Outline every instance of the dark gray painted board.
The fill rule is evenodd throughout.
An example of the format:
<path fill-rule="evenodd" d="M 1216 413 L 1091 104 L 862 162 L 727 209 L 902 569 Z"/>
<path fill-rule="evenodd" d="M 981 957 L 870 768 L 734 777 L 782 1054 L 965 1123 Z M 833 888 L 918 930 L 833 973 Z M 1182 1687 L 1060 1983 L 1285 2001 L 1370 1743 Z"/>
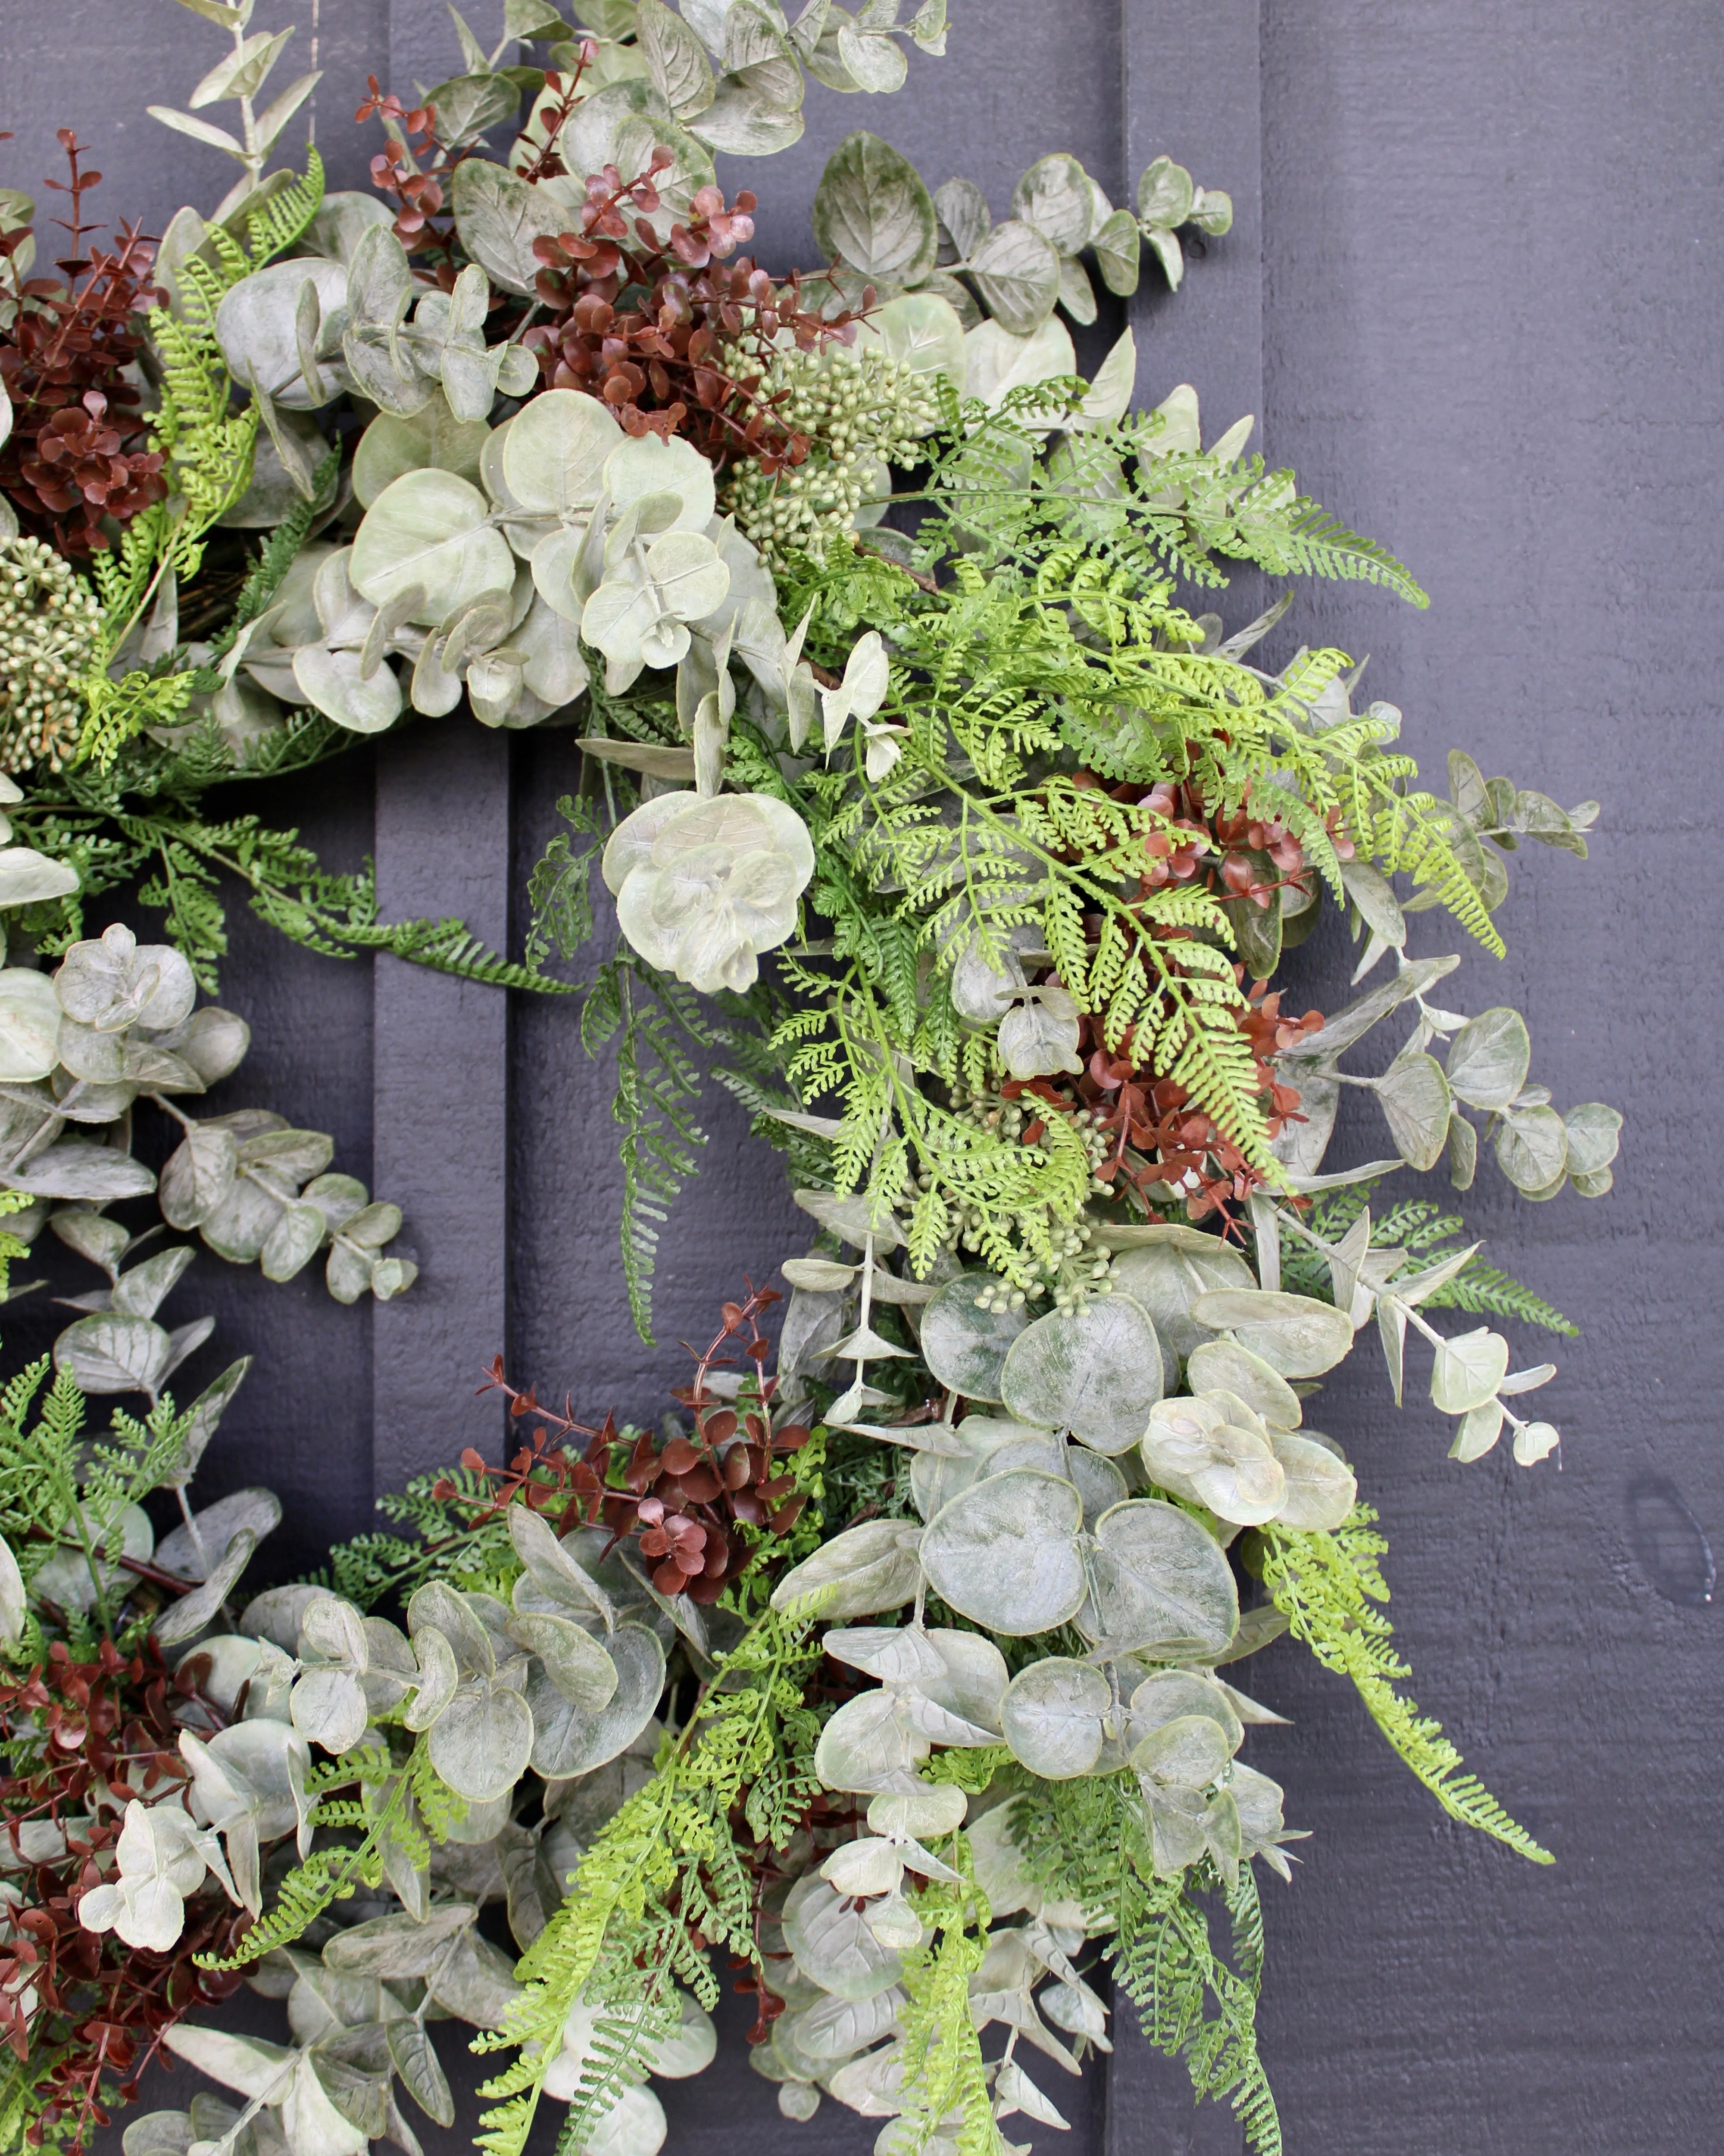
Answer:
<path fill-rule="evenodd" d="M 1320 639 L 1371 654 L 1371 692 L 1396 701 L 1432 773 L 1451 743 L 1564 798 L 1606 804 L 1590 865 L 1548 853 L 1516 862 L 1506 963 L 1470 957 L 1453 999 L 1521 1002 L 1560 1100 L 1609 1097 L 1630 1112 L 1616 1194 L 1530 1209 L 1485 1173 L 1468 1209 L 1492 1253 L 1584 1322 L 1548 1398 L 1567 1435 L 1561 1471 L 1450 1466 L 1429 1409 L 1393 1414 L 1366 1354 L 1322 1404 L 1384 1515 L 1396 1619 L 1421 1701 L 1561 1861 L 1539 1871 L 1448 1823 L 1391 1758 L 1348 1692 L 1284 1645 L 1255 1667 L 1253 1686 L 1296 1724 L 1254 1734 L 1250 1756 L 1286 1783 L 1290 1820 L 1314 1830 L 1292 1887 L 1265 1882 L 1272 1956 L 1263 2034 L 1292 2150 L 1333 2156 L 1668 2156 L 1709 2145 L 1719 2087 L 1716 1609 L 1692 1604 L 1693 1522 L 1723 1539 L 1718 1194 L 1702 1166 L 1722 1046 L 1713 968 L 1664 927 L 1709 919 L 1719 716 L 1714 665 L 1721 398 L 1716 350 L 1723 90 L 1716 0 L 1547 8 L 1527 0 L 1224 0 L 1197 14 L 1155 0 L 970 0 L 944 63 L 911 58 L 911 88 L 891 102 L 813 93 L 806 143 L 729 179 L 762 188 L 761 252 L 806 262 L 813 181 L 839 134 L 866 125 L 904 146 L 933 181 L 965 172 L 1003 212 L 1016 173 L 1048 149 L 1075 148 L 1115 196 L 1162 149 L 1235 195 L 1239 221 L 1171 300 L 1148 288 L 1131 305 L 1147 398 L 1193 381 L 1212 434 L 1247 409 L 1322 500 L 1402 552 L 1433 592 L 1428 615 L 1352 588 L 1308 598 L 1270 654 Z M 260 1368 L 211 1460 L 223 1487 L 267 1473 L 313 1537 L 363 1523 L 374 1444 L 381 1481 L 495 1432 L 466 1359 L 498 1347 L 543 1392 L 649 1417 L 717 1294 L 798 1246 L 798 1221 L 724 1097 L 709 1106 L 706 1165 L 665 1240 L 658 1350 L 634 1340 L 613 1255 L 618 1191 L 607 1065 L 583 1057 L 567 1008 L 489 1001 L 400 971 L 310 960 L 239 917 L 228 979 L 258 1039 L 235 1092 L 338 1132 L 346 1164 L 373 1179 L 404 1205 L 428 1276 L 416 1309 L 336 1312 L 313 1283 L 273 1291 L 207 1260 L 179 1294 L 221 1314 L 223 1339 L 257 1348 Z M 576 774 L 567 742 L 450 729 L 387 743 L 353 757 L 258 801 L 345 864 L 373 847 L 390 901 L 519 932 L 521 881 Z M 62 121 L 100 142 L 104 206 L 159 224 L 186 194 L 219 189 L 222 160 L 156 131 L 143 104 L 180 101 L 221 40 L 167 0 L 63 6 L 51 20 L 8 0 L 3 177 L 33 186 Z M 404 92 L 455 64 L 454 35 L 434 0 L 321 5 L 317 137 L 341 180 L 359 184 L 372 141 L 349 118 L 371 69 Z M 1233 2156 L 1239 2136 L 1224 2112 L 1193 2112 L 1178 2075 L 1130 2041 L 1075 2143 L 1138 2156 Z M 741 2069 L 672 2091 L 673 2151 L 749 2133 L 786 2147 L 867 2146 L 864 2123 L 824 2110 L 811 2137 L 783 2127 Z M 1324 944 L 1303 968 L 1311 1001 L 1339 999 L 1345 954 Z M 1257 595 L 1243 578 L 1223 606 L 1243 617 Z M 312 28 L 310 0 L 265 13 Z"/>

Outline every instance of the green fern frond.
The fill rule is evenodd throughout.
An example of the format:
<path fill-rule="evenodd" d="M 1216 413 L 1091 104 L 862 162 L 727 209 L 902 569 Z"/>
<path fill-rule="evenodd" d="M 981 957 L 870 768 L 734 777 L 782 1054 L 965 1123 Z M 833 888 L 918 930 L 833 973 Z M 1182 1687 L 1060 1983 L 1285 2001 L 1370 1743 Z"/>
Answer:
<path fill-rule="evenodd" d="M 1351 1678 L 1387 1741 L 1447 1812 L 1459 1821 L 1494 1837 L 1535 1863 L 1555 1861 L 1472 1775 L 1461 1774 L 1462 1758 L 1435 1720 L 1424 1715 L 1394 1687 L 1411 1673 L 1391 1648 L 1392 1627 L 1378 1606 L 1388 1597 L 1376 1561 L 1388 1545 L 1372 1528 L 1376 1512 L 1361 1505 L 1346 1527 L 1335 1532 L 1261 1529 L 1265 1580 L 1295 1636 L 1302 1640 L 1324 1666 Z"/>

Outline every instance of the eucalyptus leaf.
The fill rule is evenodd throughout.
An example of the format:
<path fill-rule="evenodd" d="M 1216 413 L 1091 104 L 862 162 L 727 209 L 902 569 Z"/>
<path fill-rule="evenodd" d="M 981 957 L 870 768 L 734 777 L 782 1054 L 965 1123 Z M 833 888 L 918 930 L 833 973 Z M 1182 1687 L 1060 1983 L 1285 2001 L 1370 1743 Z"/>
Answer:
<path fill-rule="evenodd" d="M 1085 1570 L 1076 1537 L 1082 1527 L 1082 1497 L 1070 1481 L 1038 1471 L 1017 1471 L 983 1480 L 955 1497 L 931 1522 L 921 1537 L 921 1563 L 931 1586 L 951 1608 L 997 1632 L 1019 1637 L 1051 1629 L 1075 1615 L 1085 1592 Z"/>
<path fill-rule="evenodd" d="M 1101 1755 L 1104 1740 L 1103 1721 L 1112 1707 L 1112 1690 L 1103 1674 L 1090 1665 L 1060 1657 L 1050 1657 L 1030 1664 L 1014 1678 L 1006 1693 L 1003 1709 L 1003 1732 L 1015 1758 L 1032 1773 L 1048 1779 L 1069 1779 L 1090 1774 Z"/>
<path fill-rule="evenodd" d="M 1223 1652 L 1233 1639 L 1239 1617 L 1237 1591 L 1224 1553 L 1198 1522 L 1173 1505 L 1155 1499 L 1132 1499 L 1104 1517 L 1095 1529 L 1093 1617 L 1111 1653 L 1144 1651 L 1206 1655 Z"/>
<path fill-rule="evenodd" d="M 1232 1290 L 1208 1292 L 1191 1306 L 1194 1320 L 1214 1332 L 1227 1331 L 1239 1344 L 1286 1379 L 1317 1377 L 1343 1358 L 1352 1343 L 1352 1327 L 1347 1314 L 1313 1298 L 1259 1291 L 1249 1293 Z"/>
<path fill-rule="evenodd" d="M 617 1671 L 616 1690 L 604 1707 L 593 1714 L 567 1700 L 546 1676 L 530 1675 L 526 1696 L 535 1727 L 531 1757 L 535 1771 L 548 1778 L 587 1774 L 627 1750 L 652 1720 L 665 1683 L 664 1649 L 656 1634 L 641 1625 L 624 1622 L 607 1635 L 606 1650 Z"/>
<path fill-rule="evenodd" d="M 943 1285 L 923 1310 L 918 1343 L 924 1360 L 937 1382 L 970 1400 L 1001 1402 L 1007 1353 L 1031 1322 L 1026 1311 L 1008 1307 L 1005 1284 L 988 1273 L 968 1272 Z"/>
<path fill-rule="evenodd" d="M 1445 1414 L 1465 1414 L 1484 1405 L 1491 1398 L 1507 1372 L 1509 1348 L 1505 1338 L 1487 1328 L 1480 1328 L 1444 1341 L 1436 1352 L 1431 1387 L 1433 1403 Z"/>
<path fill-rule="evenodd" d="M 1065 1430 L 1104 1455 L 1124 1454 L 1139 1441 L 1152 1407 L 1162 1397 L 1165 1383 L 1163 1357 L 1154 1325 L 1142 1309 L 1126 1294 L 1115 1292 L 1039 1318 L 1012 1342 L 1002 1373 L 1003 1399 L 1014 1417 L 1043 1427 Z"/>
<path fill-rule="evenodd" d="M 1460 1101 L 1480 1111 L 1498 1111 L 1507 1107 L 1525 1085 L 1531 1061 L 1531 1044 L 1526 1024 L 1519 1013 L 1508 1007 L 1496 1007 L 1469 1021 L 1455 1034 L 1448 1047 L 1447 1075 L 1449 1088 Z"/>
<path fill-rule="evenodd" d="M 968 265 L 984 307 L 1005 331 L 1026 337 L 1049 319 L 1060 295 L 1060 257 L 1051 242 L 1033 226 L 1014 218 L 994 227 L 978 248 Z"/>
<path fill-rule="evenodd" d="M 813 215 L 815 239 L 829 260 L 848 262 L 866 277 L 898 285 L 918 284 L 934 266 L 936 248 L 936 219 L 933 202 L 913 166 L 888 145 L 864 130 L 845 136 L 826 165 L 815 196 Z"/>
<path fill-rule="evenodd" d="M 1430 1170 L 1442 1158 L 1448 1140 L 1453 1097 L 1441 1065 L 1426 1052 L 1403 1052 L 1373 1087 L 1393 1142 L 1408 1164 L 1422 1171 Z"/>

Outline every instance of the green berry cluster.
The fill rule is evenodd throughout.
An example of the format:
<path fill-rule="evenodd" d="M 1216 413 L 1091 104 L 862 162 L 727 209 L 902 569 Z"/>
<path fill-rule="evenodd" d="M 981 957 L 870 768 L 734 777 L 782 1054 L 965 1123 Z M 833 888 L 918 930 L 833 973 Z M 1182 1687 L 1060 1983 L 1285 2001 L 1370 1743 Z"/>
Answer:
<path fill-rule="evenodd" d="M 936 423 L 939 411 L 928 379 L 900 367 L 876 348 L 857 352 L 836 346 L 824 354 L 793 352 L 777 356 L 760 389 L 786 429 L 808 437 L 812 446 L 805 461 L 768 473 L 757 458 L 736 466 L 724 503 L 741 531 L 771 559 L 796 551 L 820 558 L 834 536 L 847 542 L 880 465 L 913 461 L 916 444 Z"/>
<path fill-rule="evenodd" d="M 58 772 L 74 751 L 82 732 L 85 710 L 77 684 L 99 661 L 101 616 L 100 604 L 87 586 L 50 547 L 34 538 L 0 539 L 0 768 L 14 773 L 41 762 Z"/>

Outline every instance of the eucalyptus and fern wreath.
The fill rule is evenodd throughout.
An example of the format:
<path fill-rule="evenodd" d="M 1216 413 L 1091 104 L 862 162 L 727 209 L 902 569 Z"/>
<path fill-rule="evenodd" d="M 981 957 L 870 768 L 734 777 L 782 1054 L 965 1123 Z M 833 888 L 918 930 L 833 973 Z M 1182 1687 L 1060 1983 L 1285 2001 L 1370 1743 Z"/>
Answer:
<path fill-rule="evenodd" d="M 72 136 L 69 256 L 40 264 L 28 198 L 0 197 L 5 957 L 0 976 L 0 1259 L 16 1265 L 47 1230 L 99 1275 L 53 1348 L 0 1393 L 1 2143 L 82 2151 L 155 2063 L 187 2061 L 222 2087 L 125 2126 L 128 2156 L 352 2156 L 454 2117 L 434 2020 L 476 2030 L 487 2156 L 521 2156 L 541 2100 L 562 2107 L 564 2156 L 654 2156 L 668 2129 L 654 2082 L 706 2066 L 726 1985 L 750 2001 L 749 2057 L 794 2121 L 833 2102 L 879 2122 L 880 2156 L 998 2156 L 1052 2128 L 1125 2014 L 1270 2156 L 1283 2143 L 1256 2043 L 1264 1871 L 1293 1878 L 1281 1789 L 1241 1755 L 1276 1681 L 1240 1666 L 1285 1634 L 1343 1678 L 1437 1805 L 1527 1860 L 1550 1861 L 1403 1689 L 1374 1513 L 1323 1416 L 1323 1379 L 1374 1333 L 1394 1403 L 1426 1378 L 1459 1461 L 1556 1452 L 1501 1325 L 1574 1329 L 1469 1240 L 1461 1210 L 1389 1178 L 1500 1173 L 1531 1201 L 1609 1191 L 1620 1116 L 1552 1101 L 1516 1011 L 1451 1007 L 1460 951 L 1409 956 L 1408 917 L 1433 910 L 1485 952 L 1523 841 L 1584 855 L 1592 819 L 1455 752 L 1433 793 L 1345 653 L 1293 643 L 1303 580 L 1344 578 L 1422 608 L 1413 576 L 1249 450 L 1249 420 L 1206 440 L 1189 386 L 1146 403 L 1129 331 L 1085 380 L 1069 330 L 1229 230 L 1230 201 L 1159 157 L 1121 208 L 1071 156 L 1044 155 L 998 208 L 962 177 L 935 188 L 870 130 L 839 144 L 813 203 L 821 266 L 781 278 L 749 257 L 756 203 L 714 166 L 796 141 L 805 80 L 880 96 L 945 42 L 945 0 L 782 12 L 769 0 L 593 0 L 570 25 L 541 0 L 509 0 L 495 50 L 459 22 L 464 70 L 407 105 L 373 80 L 357 116 L 382 131 L 369 193 L 269 162 L 316 75 L 262 100 L 291 33 L 253 28 L 251 0 L 184 0 L 229 43 L 169 126 L 234 160 L 227 199 L 99 244 Z M 158 1318 L 198 1249 L 285 1281 L 318 1261 L 337 1301 L 412 1292 L 401 1211 L 343 1169 L 330 1137 L 254 1105 L 205 1111 L 250 1039 L 216 995 L 234 886 L 275 930 L 336 959 L 378 949 L 496 986 L 572 998 L 587 1050 L 616 1043 L 627 1288 L 646 1339 L 658 1240 L 700 1156 L 700 1091 L 715 1072 L 783 1158 L 809 1230 L 773 1287 L 736 1294 L 663 1419 L 553 1409 L 497 1365 L 516 1449 L 416 1482 L 314 1579 L 267 1585 L 255 1554 L 281 1513 L 266 1486 L 197 1507 L 187 1492 L 249 1364 L 235 1360 L 182 1407 L 169 1384 L 213 1326 Z M 458 920 L 384 921 L 374 889 L 221 795 L 457 710 L 490 728 L 572 727 L 582 752 L 517 956 L 485 950 Z M 1289 960 L 1331 912 L 1358 946 L 1352 1001 L 1304 1009 Z M 244 1981 L 286 2008 L 277 2041 L 235 2032 L 212 2010 Z M 1376 1158 L 1331 1158 L 1344 1088 L 1370 1096 Z M 1285 588 L 1255 621 L 1213 612 L 1239 563 Z M 132 1149 L 146 1116 L 172 1144 L 158 1175 Z"/>

